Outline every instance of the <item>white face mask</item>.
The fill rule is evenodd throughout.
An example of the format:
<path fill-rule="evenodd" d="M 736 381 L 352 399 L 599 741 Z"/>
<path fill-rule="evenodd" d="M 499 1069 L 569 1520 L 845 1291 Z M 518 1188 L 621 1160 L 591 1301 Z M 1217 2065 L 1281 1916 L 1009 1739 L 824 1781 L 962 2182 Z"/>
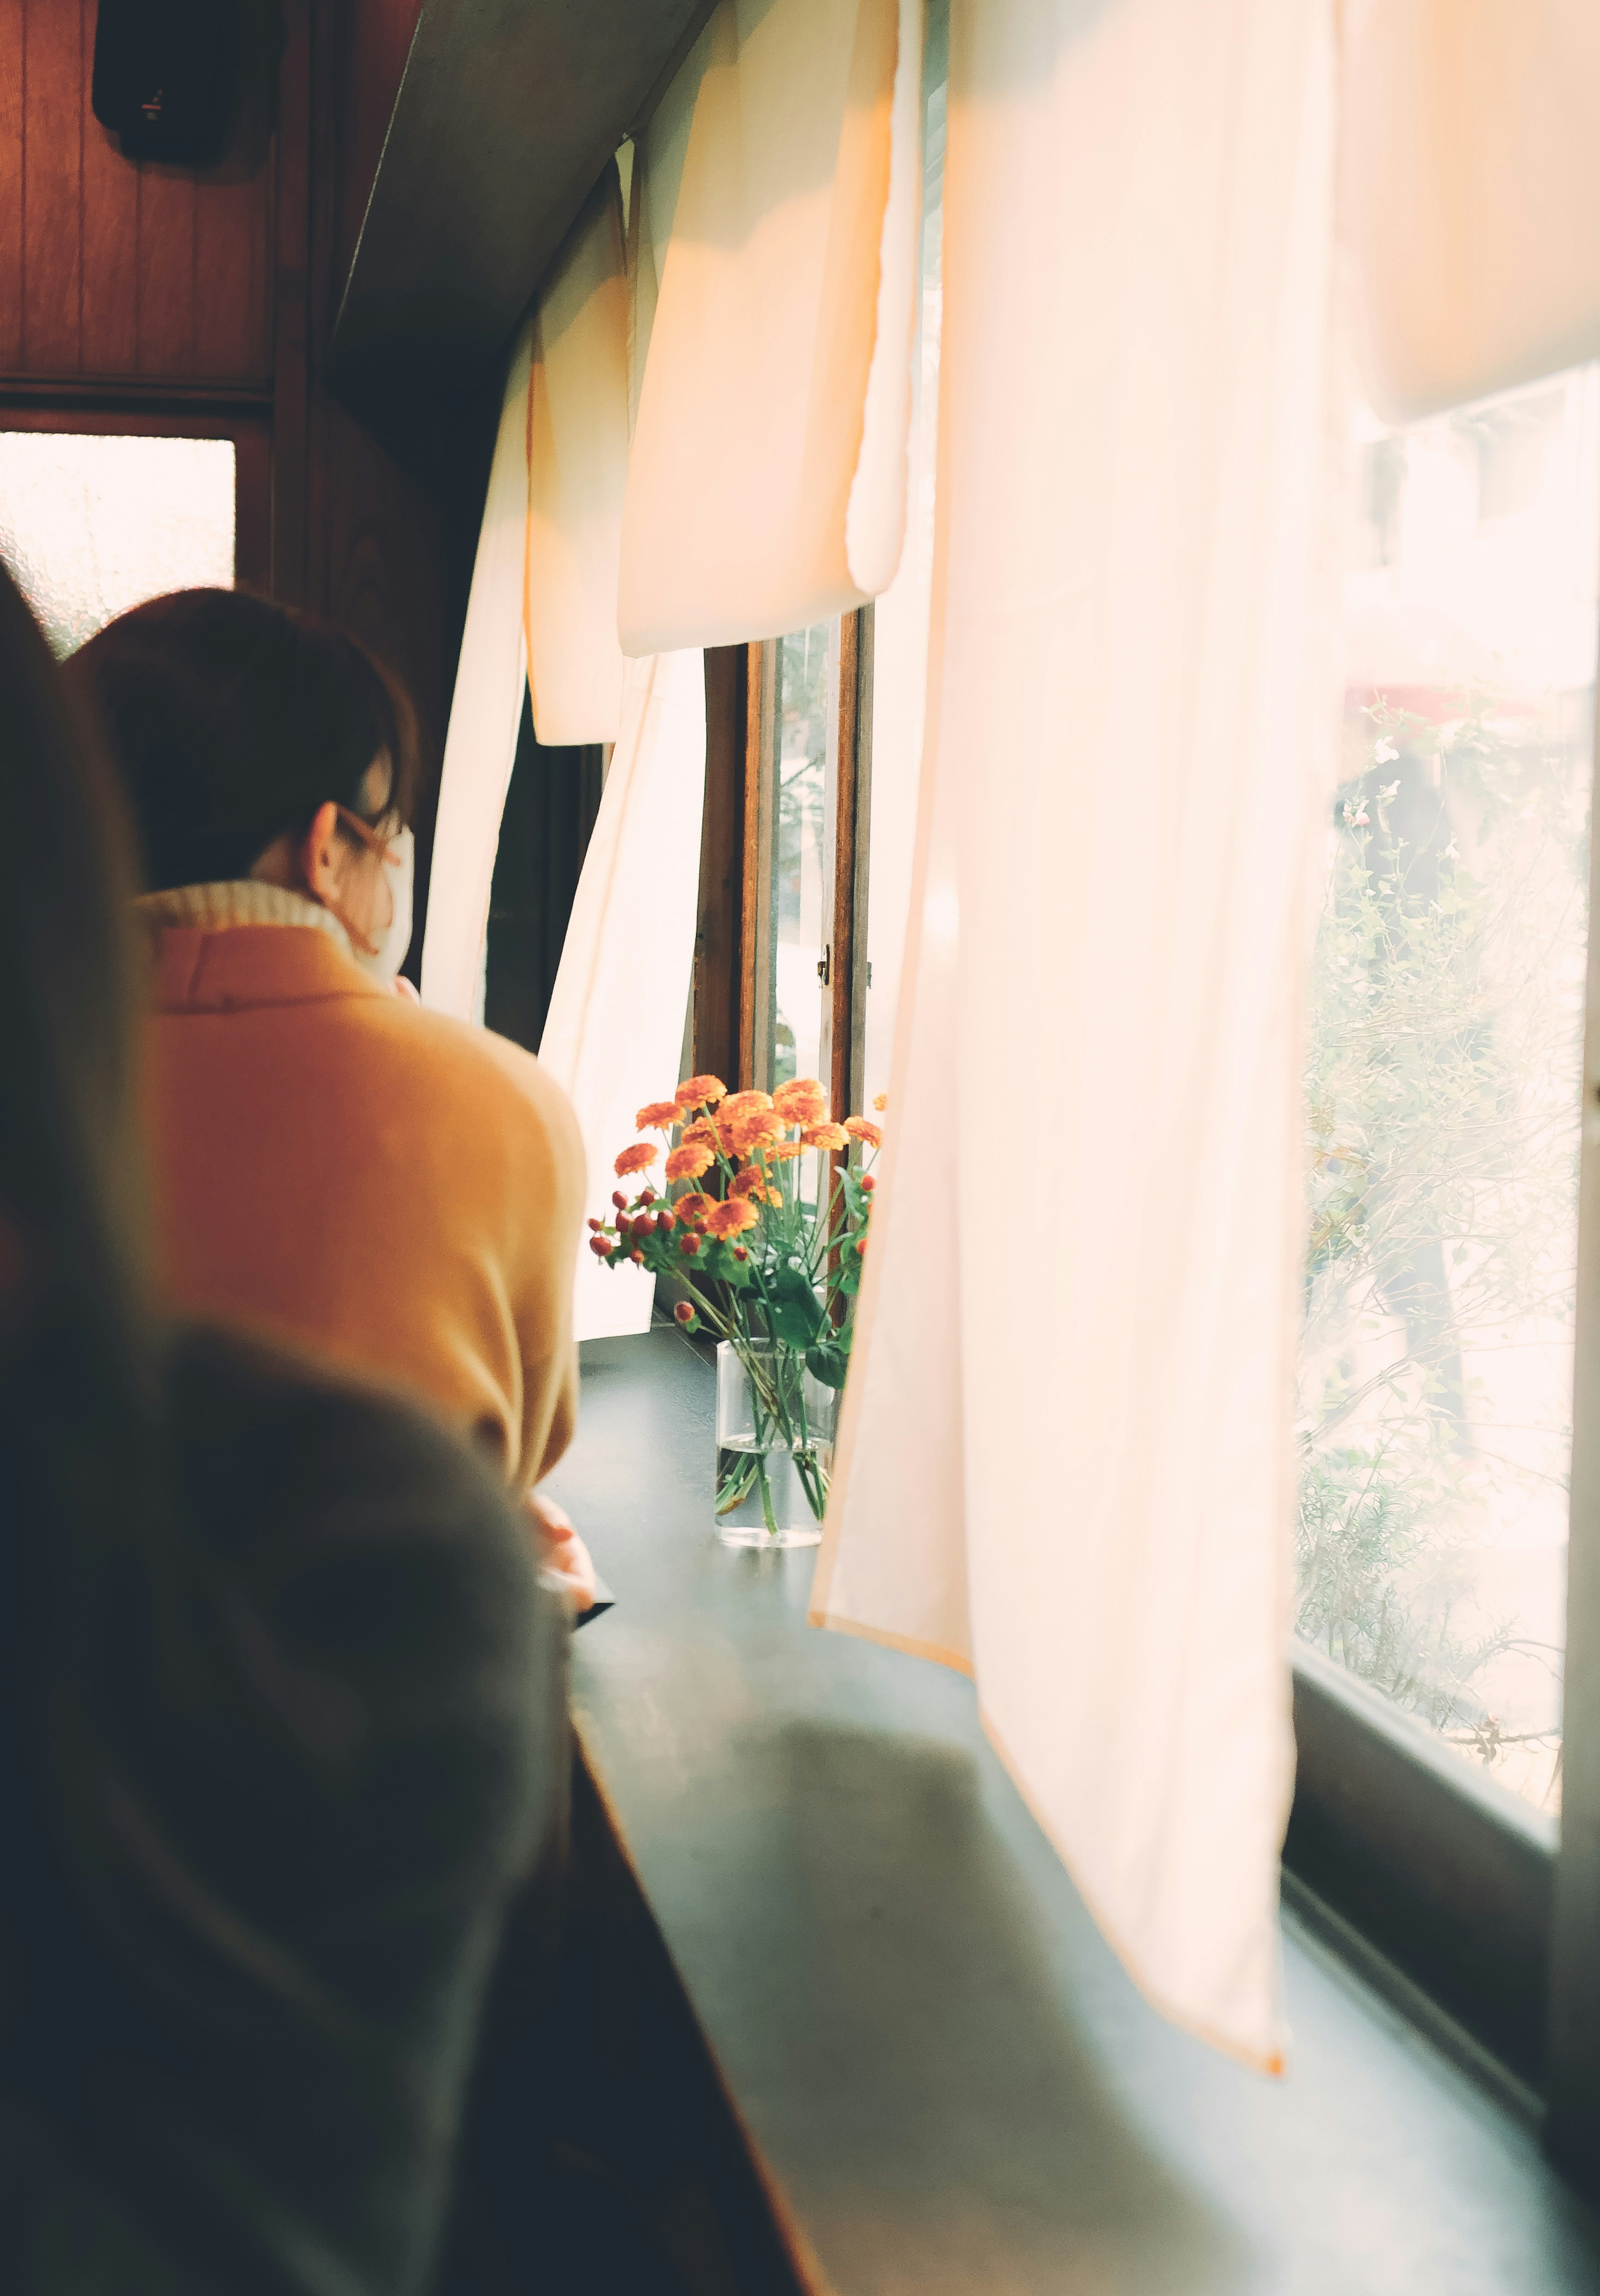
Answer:
<path fill-rule="evenodd" d="M 414 839 L 411 828 L 404 828 L 390 840 L 382 867 L 393 899 L 390 922 L 376 933 L 371 953 L 363 950 L 352 939 L 352 952 L 358 965 L 380 980 L 391 981 L 397 976 L 409 949 L 412 929 L 412 903 L 414 872 Z"/>

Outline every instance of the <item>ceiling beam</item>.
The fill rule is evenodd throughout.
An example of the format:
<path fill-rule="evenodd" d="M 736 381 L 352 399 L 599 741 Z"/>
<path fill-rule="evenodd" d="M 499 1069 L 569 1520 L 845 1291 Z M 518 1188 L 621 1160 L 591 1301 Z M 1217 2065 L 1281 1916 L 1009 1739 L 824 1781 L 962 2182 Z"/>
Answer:
<path fill-rule="evenodd" d="M 356 413 L 372 419 L 479 393 L 581 205 L 622 139 L 642 123 L 709 13 L 714 0 L 428 0 L 418 22 L 325 363 L 328 380 Z"/>

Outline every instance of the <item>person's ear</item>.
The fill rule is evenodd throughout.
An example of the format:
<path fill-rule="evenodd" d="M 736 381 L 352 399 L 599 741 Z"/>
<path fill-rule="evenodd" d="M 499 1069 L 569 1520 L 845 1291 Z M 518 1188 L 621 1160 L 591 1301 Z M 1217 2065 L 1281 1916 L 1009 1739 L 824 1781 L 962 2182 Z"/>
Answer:
<path fill-rule="evenodd" d="M 318 808 L 299 850 L 300 873 L 310 894 L 324 906 L 336 907 L 341 889 L 345 857 L 339 832 L 338 808 L 330 800 Z"/>

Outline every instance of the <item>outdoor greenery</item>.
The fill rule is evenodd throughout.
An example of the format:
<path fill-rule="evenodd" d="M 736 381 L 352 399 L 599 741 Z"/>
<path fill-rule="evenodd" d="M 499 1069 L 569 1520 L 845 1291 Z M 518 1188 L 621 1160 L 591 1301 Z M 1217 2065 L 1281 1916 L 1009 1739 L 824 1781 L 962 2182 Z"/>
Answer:
<path fill-rule="evenodd" d="M 1514 1618 L 1488 1615 L 1475 1598 L 1465 1550 L 1517 1509 L 1548 1505 L 1565 1474 L 1567 1390 L 1526 1358 L 1559 1362 L 1571 1317 L 1588 832 L 1587 749 L 1581 716 L 1552 707 L 1514 720 L 1481 694 L 1465 693 L 1445 723 L 1379 704 L 1355 720 L 1332 831 L 1326 899 L 1314 958 L 1307 1095 L 1313 1209 L 1305 1284 L 1297 1630 L 1433 1727 L 1493 1759 L 1506 1738 L 1483 1693 L 1487 1669 L 1510 1651 L 1556 1667 L 1559 1653 L 1531 1650 Z"/>
<path fill-rule="evenodd" d="M 804 942 L 817 931 L 817 919 L 805 917 L 805 882 L 809 870 L 815 900 L 819 898 L 824 865 L 829 624 L 823 623 L 785 636 L 779 644 L 775 772 L 777 803 L 771 862 L 774 955 L 778 942 Z M 793 1014 L 783 1011 L 781 993 L 774 972 L 773 1084 L 781 1084 L 796 1075 L 797 1048 Z"/>

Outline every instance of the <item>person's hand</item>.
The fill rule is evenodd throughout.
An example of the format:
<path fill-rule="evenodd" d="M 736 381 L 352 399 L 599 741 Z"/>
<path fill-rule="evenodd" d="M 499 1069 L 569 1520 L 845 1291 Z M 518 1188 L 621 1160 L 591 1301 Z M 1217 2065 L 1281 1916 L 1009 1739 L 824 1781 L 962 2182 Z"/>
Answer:
<path fill-rule="evenodd" d="M 524 1495 L 524 1507 L 535 1533 L 535 1549 L 542 1572 L 557 1586 L 578 1615 L 588 1611 L 594 1603 L 596 1589 L 594 1568 L 587 1549 L 563 1508 L 545 1493 L 535 1488 Z"/>

